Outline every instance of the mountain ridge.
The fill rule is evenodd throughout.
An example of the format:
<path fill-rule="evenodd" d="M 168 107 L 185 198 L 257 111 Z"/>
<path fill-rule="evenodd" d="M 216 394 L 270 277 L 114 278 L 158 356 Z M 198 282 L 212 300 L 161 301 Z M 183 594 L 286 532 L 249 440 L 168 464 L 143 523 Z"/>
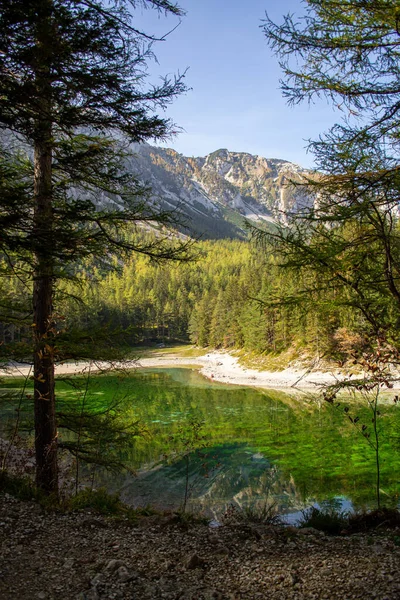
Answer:
<path fill-rule="evenodd" d="M 125 155 L 121 167 L 151 189 L 149 200 L 156 208 L 177 213 L 186 224 L 179 228 L 181 233 L 205 239 L 247 238 L 246 222 L 270 227 L 277 222 L 286 222 L 289 214 L 313 203 L 313 199 L 292 182 L 300 182 L 305 174 L 311 172 L 285 159 L 263 157 L 259 155 L 220 148 L 202 157 L 187 157 L 171 148 L 155 146 L 145 143 L 129 143 L 122 135 L 116 137 Z M 32 160 L 32 148 L 10 132 L 4 132 L 0 137 L 1 144 L 12 151 L 20 149 Z M 99 191 L 96 200 L 97 205 L 119 207 L 121 198 Z M 73 196 L 80 195 L 81 191 L 73 189 Z"/>
<path fill-rule="evenodd" d="M 131 157 L 126 159 L 126 168 L 151 187 L 151 198 L 164 209 L 179 210 L 191 223 L 187 230 L 193 235 L 201 235 L 206 238 L 245 237 L 245 221 L 262 224 L 285 220 L 287 212 L 295 212 L 311 202 L 299 188 L 293 186 L 292 181 L 300 181 L 307 170 L 284 159 L 268 158 L 246 152 L 234 152 L 224 148 L 219 149 L 202 157 L 187 157 L 170 148 L 159 147 L 146 144 L 130 144 Z"/>

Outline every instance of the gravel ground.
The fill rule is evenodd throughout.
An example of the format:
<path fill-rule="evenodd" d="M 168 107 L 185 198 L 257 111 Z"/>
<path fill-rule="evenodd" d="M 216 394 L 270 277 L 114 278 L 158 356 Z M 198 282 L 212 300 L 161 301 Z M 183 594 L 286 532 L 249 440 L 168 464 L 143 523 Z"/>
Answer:
<path fill-rule="evenodd" d="M 0 599 L 5 600 L 65 600 L 130 599 L 134 600 L 161 599 L 201 600 L 272 599 L 400 599 L 400 562 L 399 531 L 337 537 L 329 537 L 312 530 L 279 529 L 252 525 L 225 526 L 213 529 L 205 525 L 196 525 L 183 529 L 169 518 L 143 518 L 136 524 L 101 517 L 89 511 L 66 514 L 47 512 L 34 502 L 22 502 L 3 494 L 0 498 Z"/>

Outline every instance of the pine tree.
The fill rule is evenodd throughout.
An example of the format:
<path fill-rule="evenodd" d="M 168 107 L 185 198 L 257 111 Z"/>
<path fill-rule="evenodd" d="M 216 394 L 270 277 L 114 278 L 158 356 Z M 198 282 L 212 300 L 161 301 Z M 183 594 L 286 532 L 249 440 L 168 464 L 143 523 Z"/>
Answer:
<path fill-rule="evenodd" d="M 261 234 L 279 254 L 281 264 L 305 275 L 299 282 L 298 297 L 310 302 L 329 297 L 336 306 L 352 307 L 360 312 L 371 334 L 398 339 L 397 324 L 400 314 L 400 233 L 398 223 L 398 202 L 400 187 L 399 152 L 400 62 L 398 53 L 400 2 L 395 0 L 310 0 L 306 5 L 305 15 L 299 19 L 288 14 L 280 26 L 267 19 L 264 28 L 268 41 L 279 57 L 284 74 L 282 90 L 289 102 L 295 104 L 324 96 L 339 109 L 343 119 L 326 134 L 309 145 L 316 158 L 317 171 L 304 177 L 303 188 L 308 192 L 311 206 L 293 218 L 290 227 L 282 227 L 275 233 Z"/>
<path fill-rule="evenodd" d="M 70 276 L 77 261 L 87 256 L 109 257 L 113 253 L 122 254 L 136 251 L 158 259 L 184 259 L 189 245 L 161 235 L 164 227 L 174 225 L 178 216 L 160 212 L 149 200 L 149 190 L 123 171 L 123 162 L 129 150 L 126 142 L 142 142 L 148 139 L 162 139 L 171 133 L 172 123 L 154 113 L 185 89 L 182 79 L 165 80 L 157 87 L 145 86 L 146 62 L 151 56 L 151 39 L 135 25 L 135 10 L 139 5 L 179 15 L 181 10 L 167 0 L 34 0 L 27 3 L 22 0 L 0 0 L 0 125 L 3 148 L 0 165 L 2 195 L 0 199 L 1 251 L 13 273 L 23 264 L 23 275 L 33 282 L 32 318 L 34 369 L 35 445 L 37 467 L 36 482 L 45 492 L 57 492 L 57 428 L 56 424 L 54 366 L 57 356 L 57 324 L 54 309 L 55 292 L 60 278 Z M 137 233 L 145 222 L 159 225 L 159 234 L 151 239 Z"/>

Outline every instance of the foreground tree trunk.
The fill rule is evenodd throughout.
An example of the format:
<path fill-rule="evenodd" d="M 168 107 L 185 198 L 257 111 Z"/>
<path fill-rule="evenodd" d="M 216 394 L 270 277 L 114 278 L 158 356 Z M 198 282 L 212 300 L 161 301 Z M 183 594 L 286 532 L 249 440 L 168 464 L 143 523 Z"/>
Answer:
<path fill-rule="evenodd" d="M 51 253 L 52 241 L 52 222 L 51 165 L 52 160 L 51 147 L 44 141 L 36 144 L 34 161 L 35 175 L 35 212 L 34 216 L 35 232 L 39 243 L 35 256 L 35 263 L 33 297 L 34 361 L 34 405 L 36 468 L 36 480 L 37 486 L 47 492 L 57 493 L 58 485 L 57 458 L 57 432 L 55 412 L 54 355 L 53 294 L 53 273 Z"/>
<path fill-rule="evenodd" d="M 38 117 L 35 124 L 34 143 L 34 219 L 33 236 L 35 240 L 33 290 L 34 384 L 34 406 L 36 469 L 36 485 L 47 493 L 58 493 L 57 444 L 57 430 L 55 410 L 54 353 L 53 293 L 54 261 L 52 166 L 52 91 L 50 75 L 52 44 L 51 40 L 52 30 L 51 22 L 52 0 L 44 0 L 41 7 L 43 11 L 37 30 L 37 54 L 36 87 L 38 102 Z"/>

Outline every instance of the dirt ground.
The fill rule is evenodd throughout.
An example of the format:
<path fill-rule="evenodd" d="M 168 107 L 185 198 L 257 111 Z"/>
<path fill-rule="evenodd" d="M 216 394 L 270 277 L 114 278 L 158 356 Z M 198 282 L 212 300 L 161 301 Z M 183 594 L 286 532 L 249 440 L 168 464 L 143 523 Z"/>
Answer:
<path fill-rule="evenodd" d="M 98 516 L 90 511 L 66 514 L 46 511 L 36 502 L 22 502 L 6 494 L 0 494 L 0 597 L 4 600 L 65 600 L 130 599 L 134 600 L 169 599 L 193 600 L 280 599 L 400 599 L 400 531 L 385 532 L 380 528 L 373 533 L 348 536 L 331 537 L 312 530 L 283 529 L 251 524 L 227 525 L 216 528 L 197 524 L 183 527 L 170 517 L 143 517 L 135 523 Z"/>

